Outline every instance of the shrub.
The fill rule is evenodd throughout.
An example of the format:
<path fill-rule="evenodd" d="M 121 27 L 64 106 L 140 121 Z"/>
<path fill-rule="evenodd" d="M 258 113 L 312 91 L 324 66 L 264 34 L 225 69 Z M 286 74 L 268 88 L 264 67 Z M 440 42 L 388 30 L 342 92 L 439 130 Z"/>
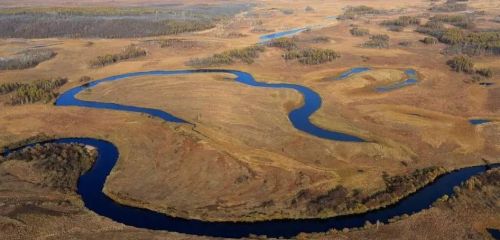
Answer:
<path fill-rule="evenodd" d="M 393 20 L 387 20 L 382 22 L 382 25 L 391 26 L 396 26 L 405 27 L 411 25 L 419 25 L 420 23 L 420 18 L 412 16 L 401 16 L 397 19 Z"/>
<path fill-rule="evenodd" d="M 467 15 L 448 15 L 444 14 L 446 15 L 437 15 L 430 18 L 431 21 L 435 21 L 448 23 L 453 25 L 459 27 L 466 29 L 471 29 L 475 27 L 474 21 L 473 18 Z"/>
<path fill-rule="evenodd" d="M 431 37 L 426 37 L 422 40 L 421 40 L 424 44 L 431 45 L 435 44 L 439 41 L 435 38 Z"/>
<path fill-rule="evenodd" d="M 376 34 L 378 35 L 374 35 L 370 36 L 370 40 L 364 43 L 363 46 L 369 48 L 388 48 L 389 46 L 389 36 L 385 34 Z"/>
<path fill-rule="evenodd" d="M 397 44 L 404 47 L 410 47 L 414 45 L 412 41 L 402 41 Z"/>
<path fill-rule="evenodd" d="M 274 39 L 268 42 L 267 45 L 271 47 L 275 47 L 287 50 L 297 49 L 297 42 L 296 38 L 276 38 L 278 39 Z"/>
<path fill-rule="evenodd" d="M 404 29 L 404 27 L 395 25 L 390 25 L 392 26 L 388 26 L 388 30 L 395 32 L 402 32 Z"/>
<path fill-rule="evenodd" d="M 364 36 L 369 34 L 369 30 L 367 29 L 355 27 L 350 29 L 350 33 L 354 36 Z"/>
<path fill-rule="evenodd" d="M 465 3 L 458 3 L 452 2 L 448 2 L 443 4 L 434 6 L 430 9 L 431 11 L 440 12 L 452 12 L 463 11 L 467 10 L 467 4 Z"/>
<path fill-rule="evenodd" d="M 282 57 L 286 60 L 298 59 L 300 63 L 309 65 L 313 65 L 320 64 L 332 61 L 340 57 L 340 54 L 330 49 L 307 48 L 302 50 L 294 50 L 286 52 Z"/>
<path fill-rule="evenodd" d="M 359 17 L 360 16 L 362 16 L 370 14 L 379 14 L 383 13 L 383 11 L 375 9 L 371 7 L 363 5 L 359 6 L 351 7 L 347 7 L 343 14 L 342 14 L 337 18 L 341 20 L 351 19 L 355 19 Z"/>
<path fill-rule="evenodd" d="M 265 47 L 261 45 L 252 46 L 240 49 L 235 49 L 227 51 L 204 58 L 197 58 L 189 60 L 186 64 L 191 66 L 202 67 L 216 66 L 223 65 L 232 64 L 235 60 L 239 60 L 247 64 L 252 64 L 255 58 L 259 57 L 259 52 L 265 51 Z"/>
<path fill-rule="evenodd" d="M 40 63 L 48 60 L 56 56 L 55 52 L 49 49 L 30 49 L 32 50 L 27 50 L 17 54 L 11 57 L 0 58 L 0 70 L 9 70 L 22 69 L 31 68 L 36 66 Z"/>
<path fill-rule="evenodd" d="M 147 51 L 134 45 L 129 45 L 120 52 L 121 53 L 115 54 L 108 54 L 101 56 L 99 56 L 95 59 L 90 62 L 90 66 L 93 67 L 101 67 L 115 63 L 124 60 L 136 58 L 147 55 Z"/>
<path fill-rule="evenodd" d="M 314 8 L 313 8 L 310 6 L 306 6 L 305 11 L 308 12 L 314 12 L 315 11 Z"/>
<path fill-rule="evenodd" d="M 449 60 L 447 63 L 454 71 L 459 72 L 471 73 L 474 72 L 474 64 L 471 58 L 467 56 L 463 55 L 459 55 L 461 56 L 457 56 Z"/>
<path fill-rule="evenodd" d="M 477 68 L 476 73 L 487 78 L 491 78 L 493 75 L 493 73 L 491 69 L 487 68 L 481 68 L 483 69 L 478 69 Z"/>
<path fill-rule="evenodd" d="M 16 83 L 5 83 L 0 85 L 0 94 L 7 94 L 16 90 L 24 84 Z"/>

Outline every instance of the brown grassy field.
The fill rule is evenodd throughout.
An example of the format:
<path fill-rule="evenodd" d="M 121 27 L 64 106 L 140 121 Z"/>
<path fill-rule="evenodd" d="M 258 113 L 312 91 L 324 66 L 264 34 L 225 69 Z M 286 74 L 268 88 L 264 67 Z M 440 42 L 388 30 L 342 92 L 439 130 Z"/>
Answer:
<path fill-rule="evenodd" d="M 258 42 L 260 34 L 313 25 L 312 30 L 296 36 L 299 46 L 332 49 L 340 53 L 341 58 L 321 65 L 308 65 L 282 59 L 283 50 L 268 47 L 251 65 L 239 62 L 219 67 L 250 72 L 258 81 L 301 84 L 319 93 L 323 100 L 322 108 L 311 117 L 311 121 L 324 128 L 351 134 L 367 139 L 367 143 L 347 143 L 320 139 L 296 130 L 287 119 L 288 112 L 302 104 L 301 96 L 293 90 L 254 88 L 234 82 L 232 75 L 216 74 L 158 77 L 139 77 L 101 85 L 77 96 L 82 99 L 159 108 L 197 125 L 168 123 L 139 114 L 39 104 L 13 106 L 7 105 L 8 97 L 0 95 L 0 146 L 41 133 L 72 137 L 84 136 L 106 139 L 116 144 L 120 151 L 120 159 L 106 183 L 105 192 L 116 201 L 149 208 L 176 216 L 217 221 L 222 220 L 250 220 L 290 217 L 316 217 L 308 212 L 305 205 L 291 206 L 290 201 L 302 190 L 309 190 L 320 195 L 340 184 L 351 190 L 358 189 L 369 195 L 385 187 L 382 176 L 385 171 L 390 175 L 407 174 L 424 167 L 442 166 L 450 170 L 462 167 L 500 161 L 500 58 L 493 56 L 474 56 L 476 66 L 492 68 L 494 85 L 488 87 L 467 83 L 468 75 L 451 71 L 446 62 L 449 56 L 443 55 L 444 44 L 428 45 L 419 42 L 425 35 L 416 33 L 411 26 L 400 32 L 389 31 L 378 23 L 404 15 L 420 15 L 426 13 L 431 1 L 372 1 L 366 0 L 325 2 L 262 0 L 252 9 L 205 31 L 168 36 L 127 39 L 0 39 L 0 56 L 9 56 L 29 48 L 42 46 L 57 51 L 57 56 L 31 69 L 0 71 L 0 83 L 17 82 L 26 83 L 41 79 L 67 77 L 70 82 L 62 87 L 61 91 L 82 84 L 79 80 L 83 75 L 95 79 L 135 71 L 189 69 L 186 62 L 195 57 L 205 57 L 228 50 L 250 46 Z M 91 68 L 88 63 L 100 55 L 119 52 L 131 43 L 147 50 L 148 55 L 99 68 Z M 81 207 L 82 217 L 71 217 L 70 225 L 96 218 L 101 219 L 110 230 L 100 231 L 103 236 L 118 238 L 129 234 L 157 234 L 122 226 L 88 212 Z M 353 24 L 366 28 L 373 34 L 389 34 L 389 49 L 372 49 L 359 47 L 369 38 L 352 36 L 349 32 Z M 390 11 L 384 14 L 342 21 L 326 18 L 340 15 L 345 7 L 363 5 Z M 415 85 L 384 93 L 373 91 L 377 87 L 401 81 L 407 68 L 416 69 L 420 81 Z M 478 0 L 468 4 L 476 10 L 484 10 L 486 20 L 499 14 L 500 4 L 487 0 Z M 414 217 L 383 228 L 393 228 L 428 218 L 444 218 L 440 210 L 431 209 Z M 199 47 L 161 47 L 154 41 L 173 38 L 197 42 Z M 342 80 L 328 80 L 353 67 L 368 66 L 373 70 Z M 140 1 L 89 1 L 80 4 L 133 6 Z M 487 118 L 495 121 L 474 127 L 467 122 L 470 118 Z M 1 6 L 32 6 L 34 1 L 4 1 Z M 499 28 L 500 24 L 485 20 L 475 22 L 479 28 Z M 365 236 L 374 229 L 355 235 L 331 235 L 335 238 L 378 238 Z M 76 238 L 90 238 L 85 230 L 72 232 Z M 64 1 L 47 1 L 44 5 L 74 5 Z M 163 233 L 158 238 L 185 237 Z M 329 41 L 313 42 L 316 37 L 328 37 Z M 409 47 L 399 46 L 402 41 L 413 42 Z M 63 220 L 53 217 L 54 225 Z M 9 184 L 9 194 L 16 194 Z M 304 11 L 310 5 L 315 11 Z M 292 15 L 281 10 L 292 10 Z"/>

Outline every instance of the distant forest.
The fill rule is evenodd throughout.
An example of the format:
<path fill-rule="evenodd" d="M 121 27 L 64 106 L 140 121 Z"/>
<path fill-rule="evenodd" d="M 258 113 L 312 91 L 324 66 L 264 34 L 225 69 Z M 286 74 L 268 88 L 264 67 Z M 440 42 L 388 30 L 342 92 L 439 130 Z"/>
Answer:
<path fill-rule="evenodd" d="M 41 38 L 58 37 L 79 38 L 83 37 L 98 38 L 123 38 L 165 35 L 204 30 L 214 27 L 217 22 L 247 9 L 252 6 L 248 4 L 229 3 L 222 5 L 212 5 L 166 6 L 120 8 L 100 7 L 50 7 L 28 8 L 10 8 L 0 9 L 0 37 L 17 38 Z"/>

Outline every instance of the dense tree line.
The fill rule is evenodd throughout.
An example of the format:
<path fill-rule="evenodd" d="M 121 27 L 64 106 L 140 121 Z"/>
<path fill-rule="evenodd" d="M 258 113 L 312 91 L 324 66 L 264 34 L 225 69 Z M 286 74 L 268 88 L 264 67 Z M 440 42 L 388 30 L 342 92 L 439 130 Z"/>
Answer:
<path fill-rule="evenodd" d="M 0 95 L 5 94 L 7 94 L 16 90 L 23 85 L 23 84 L 15 82 L 16 83 L 5 83 L 0 85 Z"/>
<path fill-rule="evenodd" d="M 11 87 L 7 90 L 1 94 L 6 94 L 11 92 L 15 93 L 10 97 L 10 104 L 13 105 L 25 104 L 39 102 L 41 101 L 46 103 L 50 101 L 59 95 L 54 91 L 67 82 L 67 78 L 56 78 L 58 79 L 46 80 L 38 80 L 31 84 L 21 84 L 17 83 L 11 84 L 7 84 Z M 1 85 L 0 88 L 3 88 L 4 85 Z"/>
<path fill-rule="evenodd" d="M 350 33 L 354 36 L 364 36 L 369 34 L 369 30 L 364 28 L 354 27 L 350 29 Z"/>
<path fill-rule="evenodd" d="M 369 48 L 388 48 L 389 46 L 389 36 L 385 34 L 378 34 L 370 36 L 370 40 L 364 43 L 363 46 Z"/>
<path fill-rule="evenodd" d="M 146 56 L 147 54 L 146 50 L 143 49 L 138 47 L 137 46 L 132 44 L 123 49 L 120 53 L 112 54 L 108 54 L 100 56 L 90 62 L 90 66 L 93 67 L 101 67 L 115 63 L 120 61 Z"/>
<path fill-rule="evenodd" d="M 78 178 L 91 167 L 97 155 L 95 151 L 89 151 L 84 145 L 78 144 L 58 144 L 48 143 L 42 145 L 38 144 L 34 146 L 24 148 L 21 150 L 12 152 L 4 158 L 0 157 L 0 163 L 10 160 L 25 161 L 30 163 L 34 167 L 35 171 L 43 176 L 43 180 L 39 184 L 45 187 L 49 187 L 64 191 L 75 191 L 76 189 Z"/>
<path fill-rule="evenodd" d="M 65 18 L 50 16 L 0 16 L 0 37 L 9 38 L 40 38 L 59 37 L 82 38 L 92 37 L 97 38 L 123 38 L 166 35 L 204 30 L 215 27 L 215 23 L 211 20 L 161 20 L 138 18 L 121 18 L 77 17 Z"/>
<path fill-rule="evenodd" d="M 0 57 L 0 70 L 9 70 L 22 69 L 31 68 L 36 66 L 40 63 L 48 60 L 56 56 L 56 52 L 52 50 L 48 49 L 29 49 L 31 50 L 26 50 L 15 55 L 10 57 Z"/>
<path fill-rule="evenodd" d="M 227 51 L 220 53 L 214 54 L 211 56 L 203 58 L 196 58 L 189 60 L 186 64 L 191 66 L 200 67 L 205 67 L 225 65 L 231 64 L 238 60 L 239 60 L 247 64 L 252 64 L 256 58 L 258 58 L 260 52 L 265 51 L 265 46 L 261 45 L 256 45 L 248 47 L 239 49 L 235 49 Z"/>
<path fill-rule="evenodd" d="M 0 37 L 27 38 L 68 37 L 77 38 L 85 37 L 106 38 L 123 38 L 165 35 L 204 30 L 214 27 L 217 22 L 247 9 L 254 4 L 236 3 L 227 3 L 210 5 L 198 4 L 173 6 L 131 7 L 40 7 L 14 8 L 0 8 Z"/>
<path fill-rule="evenodd" d="M 298 59 L 299 62 L 303 64 L 312 65 L 320 64 L 332 61 L 340 57 L 340 54 L 330 49 L 307 48 L 300 50 L 291 50 L 286 52 L 282 55 L 285 60 L 289 60 Z"/>

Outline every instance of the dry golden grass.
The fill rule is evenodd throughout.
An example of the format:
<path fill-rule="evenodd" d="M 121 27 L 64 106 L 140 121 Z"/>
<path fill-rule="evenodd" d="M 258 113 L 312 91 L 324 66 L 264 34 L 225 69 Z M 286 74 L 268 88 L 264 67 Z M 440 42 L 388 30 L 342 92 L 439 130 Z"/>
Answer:
<path fill-rule="evenodd" d="M 429 1 L 371 1 L 367 0 L 326 2 L 296 1 L 267 1 L 260 1 L 254 12 L 261 16 L 256 19 L 241 14 L 232 20 L 207 31 L 159 38 L 129 39 L 54 39 L 34 40 L 0 39 L 0 57 L 37 45 L 48 45 L 59 53 L 56 57 L 32 69 L 0 72 L 0 83 L 32 81 L 36 79 L 66 76 L 71 81 L 63 90 L 79 84 L 78 79 L 85 75 L 95 79 L 133 71 L 186 69 L 185 62 L 194 57 L 202 57 L 227 50 L 249 46 L 259 41 L 259 33 L 252 32 L 254 28 L 281 30 L 309 25 L 322 25 L 323 28 L 300 34 L 298 39 L 310 39 L 317 36 L 328 36 L 332 41 L 321 43 L 302 42 L 305 47 L 331 48 L 341 53 L 342 57 L 328 64 L 308 66 L 292 61 L 286 62 L 281 58 L 282 50 L 268 48 L 252 66 L 239 63 L 222 67 L 250 72 L 258 81 L 297 83 L 317 91 L 323 98 L 323 107 L 310 119 L 322 127 L 365 137 L 370 143 L 347 143 L 324 140 L 301 133 L 292 127 L 286 114 L 301 103 L 300 95 L 290 90 L 261 89 L 248 87 L 234 82 L 227 75 L 213 74 L 167 77 L 141 77 L 102 85 L 78 97 L 162 109 L 198 125 L 193 129 L 187 125 L 167 123 L 138 114 L 112 111 L 38 105 L 15 107 L 0 105 L 0 145 L 42 132 L 59 136 L 85 136 L 109 139 L 120 148 L 120 160 L 106 184 L 106 193 L 119 202 L 146 207 L 178 216 L 214 220 L 248 220 L 287 217 L 315 217 L 300 214 L 304 207 L 291 208 L 288 204 L 299 190 L 308 189 L 324 193 L 338 184 L 372 193 L 383 187 L 382 171 L 392 175 L 408 173 L 418 168 L 437 165 L 451 169 L 482 163 L 482 158 L 496 163 L 500 154 L 500 112 L 499 91 L 500 59 L 489 56 L 477 58 L 477 66 L 493 68 L 496 85 L 489 88 L 464 83 L 468 76 L 451 72 L 445 63 L 447 58 L 439 53 L 445 45 L 426 46 L 417 41 L 424 37 L 408 28 L 402 32 L 391 32 L 377 23 L 399 15 L 379 16 L 344 22 L 326 19 L 327 16 L 338 15 L 346 5 L 366 5 L 381 9 L 406 8 L 406 14 L 419 14 L 429 6 Z M 89 68 L 88 62 L 101 54 L 117 52 L 132 42 L 147 49 L 148 56 L 96 69 Z M 368 28 L 371 32 L 391 35 L 390 48 L 385 50 L 359 48 L 369 37 L 354 37 L 349 34 L 350 23 Z M 419 76 L 419 84 L 386 93 L 375 93 L 373 87 L 402 80 L 406 68 L 416 69 Z M 162 48 L 144 41 L 163 38 L 179 38 L 201 42 L 205 48 Z M 339 81 L 324 80 L 356 66 L 369 66 L 376 70 Z M 472 126 L 466 121 L 470 118 L 488 118 L 498 121 L 482 126 Z M 484 0 L 473 3 L 480 9 L 498 8 Z M 413 47 L 399 47 L 399 41 L 414 41 Z M 276 205 L 265 208 L 260 204 L 273 199 Z M 274 9 L 294 9 L 294 14 L 288 15 Z M 237 38 L 222 37 L 235 32 L 244 34 Z M 314 7 L 315 12 L 304 12 L 306 5 Z M 238 179 L 247 179 L 237 185 Z"/>

